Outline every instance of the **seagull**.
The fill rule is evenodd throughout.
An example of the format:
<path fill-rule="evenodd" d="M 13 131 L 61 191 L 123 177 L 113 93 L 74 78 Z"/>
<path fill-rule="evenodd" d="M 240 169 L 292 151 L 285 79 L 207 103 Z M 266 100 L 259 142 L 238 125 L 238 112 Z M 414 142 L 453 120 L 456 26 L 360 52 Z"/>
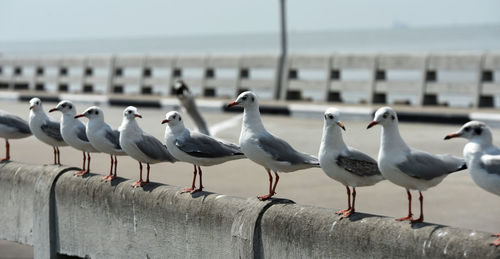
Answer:
<path fill-rule="evenodd" d="M 10 160 L 10 148 L 9 139 L 18 139 L 28 137 L 32 135 L 28 122 L 27 122 L 19 117 L 2 110 L 0 110 L 0 137 L 5 139 L 6 155 L 4 159 L 3 157 L 0 161 L 6 161 Z"/>
<path fill-rule="evenodd" d="M 120 134 L 119 141 L 124 151 L 130 156 L 138 161 L 140 170 L 140 179 L 133 184 L 134 187 L 142 187 L 149 182 L 150 164 L 153 164 L 161 162 L 170 162 L 174 163 L 176 160 L 169 152 L 166 146 L 162 144 L 159 140 L 145 132 L 140 128 L 135 118 L 143 118 L 137 111 L 136 107 L 130 106 L 124 110 L 122 123 L 119 128 Z M 142 181 L 142 163 L 147 163 L 147 174 L 146 181 Z"/>
<path fill-rule="evenodd" d="M 473 181 L 480 187 L 489 192 L 500 196 L 500 149 L 492 144 L 492 134 L 490 129 L 485 123 L 477 121 L 472 121 L 463 125 L 457 132 L 449 134 L 445 138 L 445 140 L 459 137 L 467 139 L 468 141 L 463 150 L 463 154 Z M 492 235 L 498 237 L 492 244 L 496 246 L 500 246 L 500 233 Z"/>
<path fill-rule="evenodd" d="M 85 125 L 82 122 L 75 118 L 76 113 L 76 108 L 71 101 L 65 100 L 58 103 L 56 107 L 49 110 L 49 112 L 59 111 L 63 113 L 62 114 L 60 124 L 62 139 L 72 147 L 83 152 L 83 163 L 81 172 L 76 172 L 75 175 L 82 176 L 90 172 L 90 152 L 98 152 L 91 144 L 87 137 Z M 87 168 L 86 165 L 86 160 L 87 162 Z"/>
<path fill-rule="evenodd" d="M 378 157 L 378 166 L 384 178 L 406 189 L 409 203 L 408 216 L 396 219 L 400 221 L 409 219 L 412 223 L 423 222 L 424 218 L 423 211 L 423 196 L 421 192 L 440 183 L 448 174 L 466 169 L 467 167 L 463 159 L 447 154 L 434 155 L 429 153 L 411 148 L 406 144 L 400 135 L 398 127 L 398 120 L 396 112 L 391 107 L 382 107 L 376 111 L 374 119 L 367 127 L 368 129 L 379 123 L 382 127 L 381 144 Z M 419 190 L 420 212 L 420 218 L 413 220 L 411 209 L 411 194 L 409 190 Z"/>
<path fill-rule="evenodd" d="M 111 128 L 104 120 L 104 115 L 101 108 L 93 106 L 88 108 L 82 113 L 75 116 L 74 118 L 78 118 L 85 117 L 89 120 L 86 126 L 86 134 L 91 144 L 97 151 L 109 154 L 110 155 L 111 163 L 109 175 L 102 178 L 102 180 L 107 180 L 111 181 L 117 177 L 117 156 L 125 155 L 125 153 L 122 149 L 119 142 L 119 131 Z M 113 172 L 113 167 L 114 169 L 114 175 Z"/>
<path fill-rule="evenodd" d="M 54 122 L 51 118 L 47 116 L 43 109 L 41 100 L 38 98 L 33 98 L 28 102 L 30 103 L 29 124 L 30 129 L 37 139 L 53 147 L 54 155 L 54 164 L 60 165 L 60 153 L 58 147 L 63 146 L 67 146 L 67 144 L 63 139 L 61 135 L 59 122 Z"/>
<path fill-rule="evenodd" d="M 162 120 L 162 124 L 168 123 L 168 128 L 165 132 L 166 145 L 168 149 L 177 160 L 185 162 L 192 163 L 194 167 L 192 186 L 184 188 L 184 192 L 194 193 L 203 189 L 202 180 L 202 171 L 200 166 L 209 166 L 223 163 L 232 160 L 240 159 L 245 157 L 238 146 L 211 137 L 205 134 L 191 131 L 185 127 L 180 114 L 174 110 L 166 114 L 166 119 Z M 195 189 L 195 183 L 198 168 L 199 178 L 199 188 Z"/>
<path fill-rule="evenodd" d="M 254 162 L 263 166 L 266 170 L 269 176 L 269 194 L 257 196 L 261 200 L 266 200 L 272 197 L 275 193 L 276 187 L 279 180 L 278 172 L 289 172 L 314 167 L 319 167 L 319 160 L 313 156 L 296 151 L 293 147 L 283 140 L 273 135 L 266 130 L 261 120 L 258 102 L 256 95 L 249 90 L 240 94 L 235 101 L 229 104 L 228 107 L 237 106 L 242 106 L 244 109 L 243 122 L 239 142 L 241 149 L 245 156 Z M 275 173 L 275 181 L 274 185 L 272 184 L 273 178 L 270 171 Z"/>
<path fill-rule="evenodd" d="M 355 212 L 356 187 L 367 186 L 371 186 L 384 179 L 381 174 L 378 168 L 377 163 L 374 159 L 363 153 L 353 148 L 347 146 L 343 141 L 341 129 L 345 131 L 344 124 L 339 120 L 340 112 L 337 108 L 328 108 L 324 114 L 324 125 L 322 138 L 318 156 L 321 168 L 331 178 L 345 185 L 347 192 L 348 204 L 348 208 L 337 212 L 337 214 L 341 214 L 343 218 L 348 217 Z M 353 200 L 351 207 L 350 198 L 351 192 L 348 186 L 352 186 L 352 196 Z"/>
<path fill-rule="evenodd" d="M 182 80 L 178 79 L 174 86 L 174 93 L 177 97 L 183 106 L 186 110 L 186 111 L 196 124 L 198 131 L 206 135 L 210 135 L 210 132 L 205 121 L 199 111 L 195 102 L 195 98 L 190 91 L 186 83 Z"/>

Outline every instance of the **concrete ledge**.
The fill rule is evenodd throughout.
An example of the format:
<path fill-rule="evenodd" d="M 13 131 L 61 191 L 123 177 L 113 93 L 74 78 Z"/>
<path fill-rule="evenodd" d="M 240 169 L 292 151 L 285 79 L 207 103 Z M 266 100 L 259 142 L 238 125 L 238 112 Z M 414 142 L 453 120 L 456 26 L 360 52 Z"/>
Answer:
<path fill-rule="evenodd" d="M 500 248 L 488 245 L 493 240 L 488 233 L 424 223 L 412 225 L 406 222 L 396 222 L 393 218 L 357 213 L 349 219 L 342 219 L 330 209 L 295 204 L 291 201 L 278 199 L 262 202 L 253 197 L 246 199 L 204 192 L 193 195 L 180 193 L 180 187 L 151 183 L 144 188 L 135 189 L 131 187 L 132 181 L 120 178 L 111 183 L 100 181 L 100 175 L 92 175 L 82 178 L 73 176 L 73 169 L 66 167 L 28 165 L 14 162 L 0 163 L 0 197 L 8 197 L 0 200 L 0 238 L 35 246 L 35 258 L 56 258 L 59 254 L 95 258 L 155 258 L 176 257 L 233 258 L 296 258 L 395 257 L 500 258 Z"/>

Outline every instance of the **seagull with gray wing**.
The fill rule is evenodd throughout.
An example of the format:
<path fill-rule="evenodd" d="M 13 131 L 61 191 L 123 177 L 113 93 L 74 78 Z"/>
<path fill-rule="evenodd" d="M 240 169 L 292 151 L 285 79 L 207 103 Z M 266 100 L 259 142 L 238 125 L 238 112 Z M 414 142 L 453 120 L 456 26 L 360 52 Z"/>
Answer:
<path fill-rule="evenodd" d="M 109 175 L 102 178 L 102 180 L 111 181 L 117 177 L 117 156 L 126 155 L 119 143 L 120 131 L 111 128 L 104 120 L 104 113 L 99 107 L 93 106 L 88 108 L 82 113 L 75 116 L 74 118 L 79 118 L 84 117 L 88 118 L 88 122 L 86 125 L 86 135 L 91 144 L 96 150 L 110 155 L 111 163 Z"/>
<path fill-rule="evenodd" d="M 84 124 L 75 117 L 77 113 L 76 108 L 72 102 L 67 100 L 59 102 L 56 107 L 49 110 L 49 112 L 59 111 L 63 113 L 62 114 L 60 124 L 61 135 L 65 142 L 69 144 L 72 147 L 83 152 L 83 163 L 81 172 L 76 172 L 75 175 L 82 176 L 90 172 L 90 152 L 98 152 L 91 144 L 87 136 L 86 132 L 86 128 Z"/>
<path fill-rule="evenodd" d="M 185 127 L 181 116 L 178 112 L 173 111 L 166 114 L 166 117 L 161 124 L 168 123 L 168 127 L 165 132 L 165 136 L 167 148 L 176 159 L 185 162 L 192 163 L 194 167 L 192 186 L 184 189 L 184 192 L 194 193 L 203 189 L 202 180 L 202 171 L 200 166 L 210 166 L 223 163 L 232 160 L 240 159 L 245 157 L 238 146 L 211 137 L 207 135 L 189 130 Z M 195 189 L 195 184 L 197 171 L 199 175 L 199 188 Z"/>
<path fill-rule="evenodd" d="M 321 167 L 327 176 L 345 185 L 347 192 L 348 204 L 348 208 L 337 212 L 337 214 L 341 214 L 343 218 L 348 217 L 355 212 L 356 187 L 367 186 L 371 186 L 384 179 L 381 174 L 378 168 L 377 163 L 373 158 L 353 148 L 347 146 L 343 141 L 341 129 L 345 130 L 344 124 L 340 120 L 340 111 L 335 108 L 328 108 L 324 114 L 324 125 L 322 138 L 318 156 Z M 350 199 L 351 192 L 349 187 L 352 187 L 352 206 Z"/>
<path fill-rule="evenodd" d="M 319 160 L 313 156 L 296 151 L 293 147 L 283 140 L 273 135 L 266 130 L 261 120 L 258 101 L 256 95 L 249 90 L 240 94 L 235 101 L 229 104 L 228 107 L 237 106 L 242 106 L 244 110 L 243 120 L 241 132 L 239 140 L 240 147 L 245 156 L 254 162 L 263 166 L 267 171 L 269 178 L 269 194 L 257 196 L 261 200 L 266 200 L 272 197 L 275 193 L 277 184 L 279 180 L 278 172 L 288 172 L 315 167 L 319 167 Z M 270 171 L 275 173 L 275 181 L 273 186 L 273 178 Z"/>
<path fill-rule="evenodd" d="M 384 178 L 406 189 L 409 203 L 408 216 L 396 219 L 399 220 L 410 220 L 412 223 L 424 221 L 423 208 L 423 196 L 421 192 L 440 183 L 448 174 L 466 169 L 467 167 L 464 159 L 447 154 L 435 155 L 409 147 L 402 138 L 399 131 L 397 114 L 391 107 L 382 107 L 376 111 L 373 121 L 368 124 L 368 129 L 378 124 L 382 126 L 381 143 L 378 158 L 378 166 Z M 419 218 L 414 220 L 412 216 L 411 205 L 411 195 L 410 190 L 419 190 L 419 196 L 421 214 Z"/>
<path fill-rule="evenodd" d="M 9 139 L 18 139 L 28 137 L 32 135 L 28 122 L 15 115 L 14 115 L 0 109 L 0 138 L 5 138 L 6 155 L 4 159 L 3 157 L 0 161 L 6 161 L 10 160 L 10 148 Z"/>
<path fill-rule="evenodd" d="M 159 140 L 142 130 L 137 123 L 136 118 L 142 118 L 135 107 L 129 106 L 124 110 L 122 123 L 119 128 L 120 134 L 119 140 L 122 148 L 127 154 L 138 161 L 140 170 L 140 179 L 132 185 L 135 187 L 142 187 L 149 182 L 150 164 L 153 164 L 163 162 L 169 162 L 173 163 L 177 161 L 170 153 L 166 146 L 162 144 Z M 142 163 L 147 163 L 147 174 L 145 182 L 142 178 Z"/>
<path fill-rule="evenodd" d="M 68 145 L 63 139 L 60 130 L 60 123 L 52 120 L 44 111 L 42 105 L 42 101 L 38 98 L 33 98 L 29 101 L 30 105 L 29 122 L 29 127 L 31 131 L 35 136 L 39 140 L 53 147 L 54 155 L 54 164 L 60 165 L 60 156 L 59 147 Z"/>
<path fill-rule="evenodd" d="M 489 127 L 485 123 L 477 121 L 470 121 L 462 126 L 458 131 L 447 135 L 444 140 L 458 137 L 467 139 L 468 143 L 464 147 L 463 154 L 473 181 L 480 187 L 487 191 L 496 195 L 500 196 L 500 149 L 493 145 L 492 133 Z M 498 237 L 492 244 L 500 247 L 500 233 L 492 235 Z"/>

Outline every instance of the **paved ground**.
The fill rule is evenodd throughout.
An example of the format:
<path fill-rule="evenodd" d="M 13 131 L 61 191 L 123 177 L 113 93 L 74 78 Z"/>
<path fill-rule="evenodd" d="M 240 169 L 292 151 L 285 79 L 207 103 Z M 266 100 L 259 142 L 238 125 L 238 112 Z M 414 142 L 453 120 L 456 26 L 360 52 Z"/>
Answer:
<path fill-rule="evenodd" d="M 466 171 L 450 175 L 440 185 L 425 192 L 424 197 L 425 220 L 430 222 L 491 232 L 500 231 L 500 198 L 484 191 L 475 185 Z M 276 197 L 288 198 L 298 203 L 340 209 L 346 208 L 346 200 L 345 187 L 329 178 L 319 169 L 310 169 L 281 175 Z M 264 169 L 248 160 L 238 160 L 221 165 L 204 168 L 204 184 L 207 191 L 236 196 L 246 197 L 266 193 L 268 178 Z M 268 130 L 288 141 L 297 149 L 312 154 L 317 154 L 322 132 L 322 118 L 292 118 L 280 116 L 264 116 L 263 120 Z M 407 208 L 406 192 L 402 188 L 385 181 L 371 187 L 358 188 L 357 210 L 365 212 L 395 217 L 406 216 Z M 403 136 L 410 146 L 435 153 L 451 153 L 459 156 L 466 141 L 461 139 L 446 141 L 442 141 L 445 135 L 458 129 L 459 125 L 443 125 L 402 123 L 400 127 Z M 367 121 L 350 121 L 347 117 L 344 121 L 347 129 L 344 135 L 346 142 L 376 158 L 379 146 L 380 128 L 376 127 L 366 131 Z M 37 164 L 52 162 L 52 149 L 31 137 L 26 139 L 11 141 L 12 159 Z M 192 178 L 192 165 L 184 163 L 158 164 L 152 166 L 152 181 L 181 186 L 188 186 Z M 164 127 L 160 123 L 167 111 L 158 109 L 138 109 L 143 116 L 139 123 L 145 130 L 163 141 Z M 128 157 L 119 157 L 118 176 L 135 179 L 138 177 L 138 166 L 136 161 Z M 61 149 L 61 163 L 81 167 L 81 153 L 67 147 Z M 2 101 L 0 109 L 7 110 L 27 119 L 28 115 L 28 103 Z M 92 172 L 106 174 L 109 170 L 109 156 L 95 153 L 92 157 Z M 118 127 L 121 121 L 122 108 L 112 107 L 104 107 L 105 118 L 113 127 Z M 219 133 L 218 137 L 237 143 L 241 125 L 238 120 L 235 125 Z M 206 113 L 206 118 L 210 125 L 229 120 L 239 114 Z M 497 143 L 500 144 L 500 129 L 495 129 L 493 133 Z M 418 201 L 414 197 L 414 212 L 418 213 Z M 43 109 L 47 110 L 53 107 L 54 103 L 46 103 Z M 191 120 L 185 119 L 188 126 L 192 126 Z M 79 112 L 84 110 L 84 106 L 78 105 Z M 4 151 L 1 143 L 0 154 Z M 59 119 L 60 113 L 53 116 Z"/>

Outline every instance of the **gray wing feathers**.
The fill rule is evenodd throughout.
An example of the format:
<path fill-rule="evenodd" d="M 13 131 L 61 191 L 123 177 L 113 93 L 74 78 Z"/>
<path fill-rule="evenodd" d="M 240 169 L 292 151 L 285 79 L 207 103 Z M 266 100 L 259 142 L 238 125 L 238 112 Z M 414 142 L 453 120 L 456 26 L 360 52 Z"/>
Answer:
<path fill-rule="evenodd" d="M 347 171 L 359 176 L 368 176 L 381 175 L 381 174 L 378 168 L 377 163 L 374 159 L 367 155 L 357 150 L 353 149 L 349 149 L 348 155 L 342 155 L 342 154 L 338 156 L 336 161 L 337 165 L 343 168 Z"/>
<path fill-rule="evenodd" d="M 119 138 L 120 134 L 118 130 L 110 130 L 106 132 L 105 136 L 107 140 L 108 140 L 114 145 L 115 149 L 120 150 L 122 149 L 119 142 Z"/>
<path fill-rule="evenodd" d="M 486 155 L 482 157 L 480 162 L 479 164 L 481 168 L 485 169 L 488 174 L 495 174 L 500 175 L 500 155 L 494 155 L 496 156 L 490 155 Z"/>
<path fill-rule="evenodd" d="M 266 152 L 272 156 L 274 160 L 288 162 L 292 164 L 308 164 L 316 166 L 319 166 L 319 162 L 318 159 L 310 155 L 301 153 L 297 151 L 285 141 L 274 136 L 270 134 L 263 137 L 259 137 L 257 141 L 259 146 Z"/>
<path fill-rule="evenodd" d="M 86 142 L 89 142 L 88 138 L 87 138 L 85 125 L 82 123 L 80 123 L 76 129 L 76 134 L 79 139 Z"/>
<path fill-rule="evenodd" d="M 458 171 L 463 170 L 467 168 L 464 159 L 456 157 L 448 154 L 434 155 L 424 152 L 415 150 L 411 150 L 407 156 L 407 160 L 397 165 L 398 169 L 412 177 L 428 180 Z"/>
<path fill-rule="evenodd" d="M 31 134 L 31 130 L 30 130 L 28 122 L 27 122 L 19 117 L 11 114 L 3 113 L 2 113 L 0 117 L 0 124 L 4 124 L 10 127 L 12 127 L 16 129 L 20 132 L 26 134 Z"/>
<path fill-rule="evenodd" d="M 176 142 L 176 145 L 179 149 L 188 154 L 195 157 L 202 157 L 211 158 L 233 156 L 238 155 L 243 156 L 243 154 L 238 146 L 230 143 L 226 143 L 212 138 L 206 135 L 195 132 L 191 132 L 190 136 L 187 138 L 178 139 Z"/>
<path fill-rule="evenodd" d="M 46 120 L 41 126 L 41 130 L 48 136 L 58 141 L 63 141 L 63 139 L 60 132 L 60 125 L 59 123 L 48 120 Z"/>
<path fill-rule="evenodd" d="M 141 141 L 137 141 L 136 144 L 139 149 L 145 154 L 149 157 L 155 160 L 162 161 L 166 161 L 175 162 L 176 160 L 168 151 L 166 146 L 162 144 L 159 140 L 154 137 L 150 135 L 144 134 Z"/>

